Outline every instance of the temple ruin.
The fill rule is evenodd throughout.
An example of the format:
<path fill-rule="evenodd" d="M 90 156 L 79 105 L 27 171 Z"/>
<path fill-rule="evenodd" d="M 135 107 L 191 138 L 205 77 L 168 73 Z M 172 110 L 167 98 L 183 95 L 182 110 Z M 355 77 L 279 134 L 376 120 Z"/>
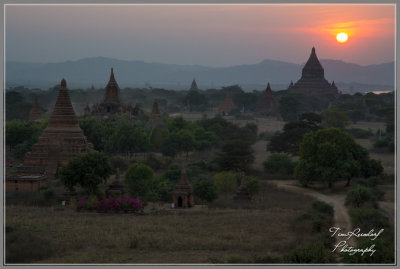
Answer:
<path fill-rule="evenodd" d="M 194 200 L 192 192 L 192 188 L 188 182 L 187 179 L 186 170 L 182 169 L 180 178 L 173 191 L 172 198 L 172 200 L 175 206 L 175 208 L 189 208 L 194 206 Z"/>

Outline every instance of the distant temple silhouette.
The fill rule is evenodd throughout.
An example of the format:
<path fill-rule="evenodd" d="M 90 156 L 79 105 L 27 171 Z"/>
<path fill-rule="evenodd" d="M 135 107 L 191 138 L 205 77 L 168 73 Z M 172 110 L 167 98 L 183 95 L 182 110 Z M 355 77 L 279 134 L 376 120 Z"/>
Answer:
<path fill-rule="evenodd" d="M 218 111 L 220 115 L 225 116 L 229 115 L 229 113 L 237 107 L 234 103 L 229 94 L 230 93 L 226 93 L 225 99 L 224 100 L 218 107 Z"/>
<path fill-rule="evenodd" d="M 278 117 L 279 113 L 278 112 L 278 106 L 276 101 L 273 95 L 270 85 L 269 81 L 266 89 L 262 97 L 258 103 L 254 111 L 255 114 L 267 116 L 271 116 Z"/>
<path fill-rule="evenodd" d="M 34 104 L 31 110 L 30 111 L 29 116 L 29 120 L 32 121 L 37 121 L 41 119 L 43 115 L 43 110 L 40 106 L 39 103 L 38 98 L 39 97 L 35 96 Z"/>
<path fill-rule="evenodd" d="M 112 67 L 109 81 L 106 87 L 104 97 L 102 102 L 93 106 L 91 111 L 85 109 L 85 114 L 89 114 L 96 116 L 105 116 L 126 114 L 131 115 L 133 109 L 131 105 L 124 105 L 120 100 L 120 89 L 115 79 L 113 69 Z"/>
<path fill-rule="evenodd" d="M 191 85 L 191 86 L 189 90 L 199 90 L 196 82 L 194 78 Z"/>
<path fill-rule="evenodd" d="M 311 94 L 318 95 L 331 95 L 336 97 L 340 94 L 334 82 L 331 84 L 325 79 L 324 74 L 324 70 L 317 57 L 314 46 L 313 46 L 310 57 L 303 68 L 301 77 L 295 84 L 291 83 L 287 90 L 293 93 Z"/>

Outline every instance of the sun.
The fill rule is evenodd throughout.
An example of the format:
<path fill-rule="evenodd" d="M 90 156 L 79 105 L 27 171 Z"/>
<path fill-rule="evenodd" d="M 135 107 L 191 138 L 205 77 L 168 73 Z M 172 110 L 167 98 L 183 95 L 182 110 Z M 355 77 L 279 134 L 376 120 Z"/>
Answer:
<path fill-rule="evenodd" d="M 344 32 L 340 32 L 342 33 L 338 33 L 336 37 L 337 41 L 341 43 L 343 43 L 347 41 L 348 39 L 348 34 Z"/>

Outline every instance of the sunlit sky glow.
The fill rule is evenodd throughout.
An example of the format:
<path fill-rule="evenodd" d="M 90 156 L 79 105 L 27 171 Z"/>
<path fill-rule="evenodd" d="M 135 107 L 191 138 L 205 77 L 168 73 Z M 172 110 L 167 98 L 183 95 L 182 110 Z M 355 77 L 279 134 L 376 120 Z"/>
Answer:
<path fill-rule="evenodd" d="M 43 62 L 54 62 L 101 56 L 126 60 L 142 60 L 148 62 L 155 62 L 181 64 L 196 64 L 210 66 L 225 66 L 241 64 L 254 64 L 266 59 L 286 61 L 300 64 L 305 62 L 312 46 L 316 47 L 319 58 L 326 59 L 336 59 L 363 65 L 384 63 L 394 60 L 395 17 L 395 5 L 287 5 L 6 5 L 6 61 Z M 338 43 L 335 36 L 340 32 L 346 32 L 350 36 L 346 43 Z"/>

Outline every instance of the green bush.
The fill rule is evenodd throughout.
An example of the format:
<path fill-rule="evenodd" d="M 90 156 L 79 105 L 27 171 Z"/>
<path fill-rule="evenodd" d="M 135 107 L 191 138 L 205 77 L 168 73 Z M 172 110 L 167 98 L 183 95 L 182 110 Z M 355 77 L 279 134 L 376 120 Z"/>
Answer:
<path fill-rule="evenodd" d="M 374 135 L 371 129 L 366 130 L 358 128 L 350 128 L 346 130 L 346 131 L 355 138 L 368 138 Z"/>
<path fill-rule="evenodd" d="M 210 202 L 218 198 L 218 195 L 215 186 L 211 180 L 205 179 L 199 179 L 195 184 L 193 190 L 194 194 L 199 198 L 204 201 Z"/>
<path fill-rule="evenodd" d="M 317 242 L 315 243 L 309 243 L 292 251 L 284 256 L 283 259 L 285 263 L 297 263 L 301 264 L 306 263 L 330 263 L 334 261 L 334 257 L 332 253 L 329 249 L 325 248 L 324 244 L 321 242 Z"/>
<path fill-rule="evenodd" d="M 286 154 L 272 153 L 268 158 L 263 164 L 264 166 L 264 170 L 266 173 L 277 174 L 281 174 L 292 175 L 296 166 L 296 162 L 292 160 L 290 156 Z"/>
<path fill-rule="evenodd" d="M 354 227 L 358 227 L 363 230 L 378 229 L 382 228 L 389 227 L 389 223 L 388 218 L 381 213 L 378 209 L 370 208 L 354 208 L 350 210 L 350 216 Z"/>
<path fill-rule="evenodd" d="M 376 196 L 372 193 L 370 188 L 365 187 L 361 186 L 357 186 L 348 192 L 346 197 L 345 204 L 348 205 L 359 208 L 360 207 L 367 205 L 371 205 L 375 207 L 377 206 L 376 199 L 377 201 Z"/>
<path fill-rule="evenodd" d="M 334 213 L 334 211 L 333 207 L 329 204 L 322 201 L 316 201 L 312 203 L 312 209 L 321 214 L 329 215 L 327 216 L 333 217 Z"/>
<path fill-rule="evenodd" d="M 139 164 L 135 163 L 130 166 L 127 171 L 125 175 L 125 181 L 127 185 L 129 193 L 133 197 L 139 197 L 145 200 L 150 191 L 153 182 L 153 169 L 145 164 Z"/>
<path fill-rule="evenodd" d="M 219 194 L 222 193 L 229 193 L 235 191 L 237 187 L 237 179 L 234 173 L 230 172 L 220 172 L 215 175 L 215 179 L 214 183 L 217 191 Z"/>
<path fill-rule="evenodd" d="M 259 180 L 252 178 L 248 180 L 245 185 L 245 190 L 250 194 L 248 195 L 252 196 L 258 193 L 259 192 L 261 188 L 261 184 Z"/>
<path fill-rule="evenodd" d="M 246 264 L 250 262 L 246 259 L 242 257 L 236 255 L 232 255 L 227 259 L 227 263 L 232 264 Z"/>

